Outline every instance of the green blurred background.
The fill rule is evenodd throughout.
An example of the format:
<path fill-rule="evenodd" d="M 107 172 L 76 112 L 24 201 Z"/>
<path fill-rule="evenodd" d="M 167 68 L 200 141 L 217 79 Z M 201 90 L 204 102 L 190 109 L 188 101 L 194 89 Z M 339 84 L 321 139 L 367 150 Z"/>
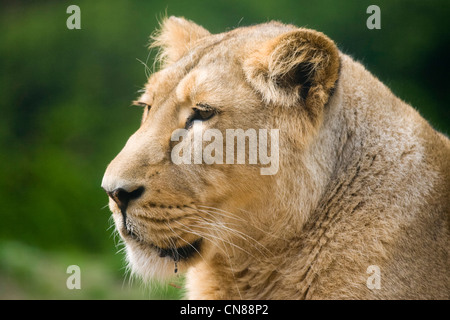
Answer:
<path fill-rule="evenodd" d="M 15 1 L 1 1 L 0 14 L 0 244 L 0 299 L 178 299 L 183 292 L 168 285 L 144 286 L 126 275 L 121 253 L 112 234 L 107 198 L 100 186 L 104 170 L 139 125 L 141 109 L 128 107 L 146 81 L 145 68 L 139 60 L 153 64 L 153 54 L 147 50 L 148 39 L 163 14 L 183 16 L 200 24 L 215 34 L 242 25 L 256 24 L 273 19 L 320 30 L 336 41 L 340 49 L 363 63 L 401 98 L 411 104 L 440 131 L 450 134 L 449 56 L 450 4 L 449 0 L 435 1 L 304 1 L 298 0 L 218 1 Z M 66 268 L 73 263 L 81 268 L 81 290 L 68 290 L 66 286 Z M 370 30 L 366 28 L 367 6 L 377 4 L 381 10 L 381 30 Z M 68 30 L 66 8 L 75 3 L 81 8 L 81 30 Z"/>

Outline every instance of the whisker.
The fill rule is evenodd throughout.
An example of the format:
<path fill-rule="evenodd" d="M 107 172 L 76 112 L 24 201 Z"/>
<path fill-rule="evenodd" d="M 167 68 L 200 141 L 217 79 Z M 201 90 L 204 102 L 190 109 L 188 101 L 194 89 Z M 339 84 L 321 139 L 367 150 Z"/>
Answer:
<path fill-rule="evenodd" d="M 248 221 L 237 215 L 219 208 L 204 206 L 200 206 L 200 205 L 197 207 L 202 207 L 209 208 L 216 211 L 211 211 L 213 212 L 226 217 L 233 218 L 237 220 L 248 223 Z M 273 234 L 254 225 L 249 224 L 248 226 L 249 226 L 256 229 L 256 230 L 260 231 L 269 236 L 276 239 L 284 240 L 286 239 L 277 236 Z M 246 210 L 240 208 L 238 209 L 247 214 L 252 215 L 252 213 Z"/>
<path fill-rule="evenodd" d="M 238 216 L 230 212 L 226 211 L 223 210 L 218 208 L 206 206 L 200 205 L 198 207 L 202 208 L 211 209 L 218 211 L 216 213 L 225 217 L 231 218 L 242 222 L 247 222 L 246 220 L 241 217 Z"/>
<path fill-rule="evenodd" d="M 267 253 L 271 253 L 271 251 L 259 241 L 248 235 L 240 231 L 227 226 L 223 223 L 218 223 L 212 220 L 207 219 L 210 221 L 206 221 L 206 222 L 213 226 L 222 228 L 229 232 L 234 234 L 244 240 L 251 240 L 254 242 L 253 246 L 263 255 L 267 258 L 269 257 L 256 246 L 257 245 L 264 249 Z M 212 213 L 202 210 L 198 210 L 203 212 L 205 213 L 210 214 Z M 200 218 L 204 219 L 208 218 L 202 217 Z"/>
<path fill-rule="evenodd" d="M 276 239 L 283 240 L 287 240 L 283 237 L 280 237 L 268 232 L 268 231 L 261 229 L 255 226 L 251 226 L 253 227 L 262 232 L 263 232 L 269 236 Z M 251 215 L 251 212 L 248 211 L 244 209 L 240 208 L 237 208 L 241 211 Z"/>
<path fill-rule="evenodd" d="M 221 238 L 213 235 L 209 233 L 208 234 L 202 233 L 200 233 L 187 226 L 181 224 L 177 221 L 173 221 L 176 223 L 182 226 L 179 228 L 186 233 L 191 233 L 198 236 L 206 239 L 212 242 L 213 243 L 215 243 L 214 240 L 224 241 L 225 240 Z M 218 246 L 217 247 L 223 252 L 227 254 L 222 247 Z M 228 242 L 228 244 L 233 245 L 235 245 L 230 242 Z M 243 249 L 241 248 L 241 250 L 245 250 Z M 185 229 L 182 228 L 184 227 Z"/>
<path fill-rule="evenodd" d="M 243 252 L 257 261 L 261 262 L 263 261 L 250 252 L 242 247 L 238 245 L 237 245 L 229 240 L 227 240 L 223 237 L 218 239 L 225 245 L 229 245 L 235 254 L 234 248 L 238 249 Z M 198 228 L 200 228 L 208 230 L 212 227 L 208 226 L 205 226 L 197 225 Z M 268 257 L 266 256 L 265 256 L 266 258 Z"/>
<path fill-rule="evenodd" d="M 207 235 L 221 241 L 231 246 L 241 250 L 242 251 L 253 257 L 254 259 L 258 259 L 255 256 L 248 251 L 241 247 L 228 240 L 226 240 L 210 234 Z M 203 227 L 203 228 L 207 230 L 211 230 L 211 228 L 206 226 Z M 195 234 L 193 230 L 191 228 L 190 231 L 191 232 Z M 196 225 L 197 227 L 201 227 L 203 226 Z M 199 222 L 201 222 L 200 220 Z"/>

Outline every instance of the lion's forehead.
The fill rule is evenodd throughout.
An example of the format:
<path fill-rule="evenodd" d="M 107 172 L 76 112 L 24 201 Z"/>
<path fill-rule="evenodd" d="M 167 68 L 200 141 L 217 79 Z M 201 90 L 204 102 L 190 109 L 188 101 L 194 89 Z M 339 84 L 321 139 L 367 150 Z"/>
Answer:
<path fill-rule="evenodd" d="M 218 107 L 233 99 L 233 96 L 230 97 L 230 92 L 239 93 L 239 89 L 242 89 L 242 84 L 245 80 L 245 76 L 237 56 L 230 51 L 227 53 L 217 48 L 217 50 L 211 51 L 196 59 L 195 63 L 191 60 L 184 58 L 152 75 L 146 85 L 145 92 L 141 98 L 150 105 L 160 105 L 169 98 L 173 99 L 178 103 L 184 103 L 188 102 L 197 103 L 206 103 L 218 106 Z"/>

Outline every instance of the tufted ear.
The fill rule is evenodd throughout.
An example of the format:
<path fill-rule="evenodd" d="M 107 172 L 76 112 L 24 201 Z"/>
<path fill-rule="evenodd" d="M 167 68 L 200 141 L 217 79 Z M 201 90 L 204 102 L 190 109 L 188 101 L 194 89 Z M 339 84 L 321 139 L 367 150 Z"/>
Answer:
<path fill-rule="evenodd" d="M 248 57 L 244 62 L 244 70 L 247 79 L 260 94 L 267 103 L 285 106 L 305 105 L 309 113 L 318 114 L 327 101 L 338 77 L 339 67 L 339 52 L 333 41 L 320 32 L 306 29 L 298 29 L 286 33 L 268 41 Z"/>
<path fill-rule="evenodd" d="M 188 52 L 194 42 L 210 34 L 207 30 L 191 21 L 185 19 L 181 17 L 176 17 L 173 16 L 166 18 L 162 21 L 160 29 L 157 33 L 151 36 L 152 42 L 151 47 L 160 47 L 160 54 L 159 58 L 162 63 L 166 65 L 173 63 L 179 59 Z"/>

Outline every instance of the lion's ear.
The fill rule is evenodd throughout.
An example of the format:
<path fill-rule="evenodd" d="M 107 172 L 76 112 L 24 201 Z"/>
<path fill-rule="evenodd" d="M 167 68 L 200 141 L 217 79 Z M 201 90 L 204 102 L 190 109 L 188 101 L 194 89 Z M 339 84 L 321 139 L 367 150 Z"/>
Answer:
<path fill-rule="evenodd" d="M 207 30 L 191 21 L 185 19 L 181 17 L 176 17 L 172 16 L 164 19 L 161 24 L 160 30 L 155 34 L 151 36 L 152 42 L 151 47 L 158 47 L 161 49 L 159 59 L 166 65 L 173 63 L 179 59 L 188 52 L 194 42 L 210 34 Z"/>
<path fill-rule="evenodd" d="M 328 100 L 331 90 L 337 81 L 339 70 L 339 52 L 334 42 L 322 33 L 313 30 L 303 29 L 298 29 L 281 35 L 266 42 L 246 59 L 244 63 L 244 69 L 247 79 L 262 96 L 266 102 L 285 106 L 304 105 L 314 113 L 320 110 Z"/>

